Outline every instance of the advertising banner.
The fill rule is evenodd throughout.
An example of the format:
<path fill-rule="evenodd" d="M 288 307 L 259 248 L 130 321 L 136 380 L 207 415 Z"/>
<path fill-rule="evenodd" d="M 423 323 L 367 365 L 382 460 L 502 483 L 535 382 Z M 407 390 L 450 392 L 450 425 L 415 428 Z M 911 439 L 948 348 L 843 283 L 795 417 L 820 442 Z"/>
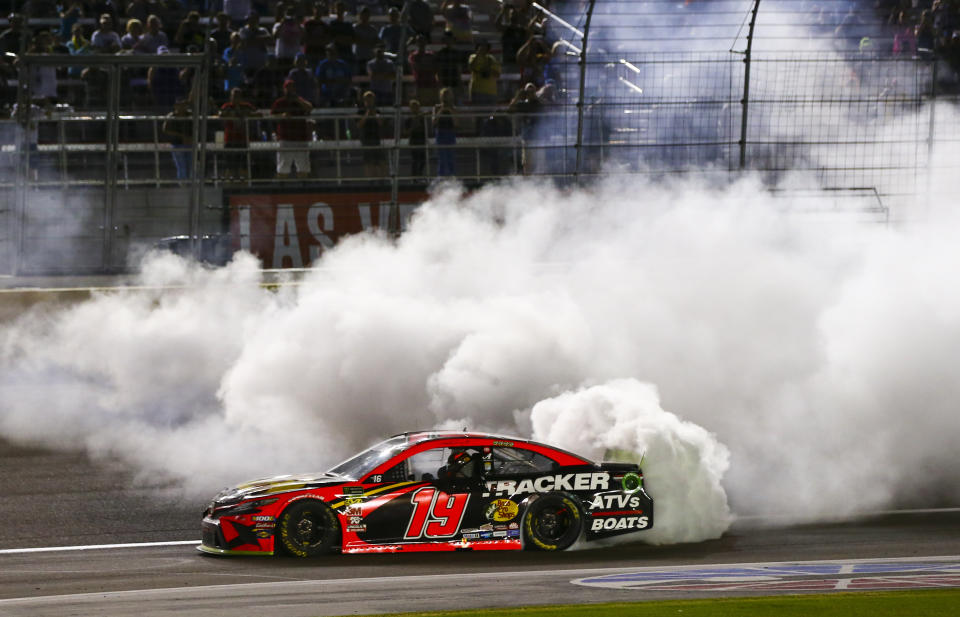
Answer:
<path fill-rule="evenodd" d="M 343 236 L 373 229 L 387 231 L 390 227 L 391 208 L 389 191 L 358 191 L 354 192 L 268 193 L 239 192 L 225 195 L 230 212 L 233 249 L 249 251 L 260 258 L 264 268 L 294 268 L 309 267 L 326 249 L 332 247 Z M 401 191 L 398 195 L 397 223 L 402 231 L 413 211 L 428 195 L 422 191 Z"/>

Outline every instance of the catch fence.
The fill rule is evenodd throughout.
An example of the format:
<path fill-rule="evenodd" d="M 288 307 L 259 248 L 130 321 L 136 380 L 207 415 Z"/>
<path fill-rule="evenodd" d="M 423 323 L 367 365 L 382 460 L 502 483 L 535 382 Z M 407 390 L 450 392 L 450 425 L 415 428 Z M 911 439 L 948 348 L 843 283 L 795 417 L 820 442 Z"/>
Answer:
<path fill-rule="evenodd" d="M 223 116 L 207 94 L 215 75 L 205 54 L 86 56 L 22 55 L 19 60 L 18 103 L 8 119 L 1 121 L 0 180 L 0 273 L 123 271 L 141 251 L 176 237 L 183 249 L 200 255 L 205 242 L 237 248 L 257 245 L 237 213 L 267 193 L 273 206 L 302 201 L 309 210 L 356 195 L 353 230 L 374 225 L 392 233 L 402 230 L 401 196 L 424 194 L 445 164 L 461 182 L 471 187 L 519 174 L 564 184 L 585 183 L 610 174 L 635 174 L 655 180 L 690 176 L 725 183 L 747 172 L 758 174 L 776 194 L 791 175 L 803 175 L 803 190 L 817 190 L 889 218 L 889 211 L 927 192 L 932 170 L 956 165 L 938 149 L 960 142 L 955 105 L 960 86 L 951 66 L 933 53 L 894 56 L 877 50 L 688 52 L 623 50 L 590 46 L 589 31 L 572 28 L 564 43 L 554 51 L 539 80 L 541 106 L 506 103 L 526 82 L 526 75 L 507 66 L 500 80 L 500 105 L 468 106 L 461 90 L 454 115 L 455 144 L 437 143 L 431 106 L 414 115 L 408 102 L 420 93 L 401 72 L 393 104 L 379 106 L 377 145 L 361 137 L 358 108 L 316 108 L 306 120 L 306 141 L 278 141 L 278 119 L 262 105 L 244 117 Z M 291 174 L 278 174 L 278 153 L 303 152 Z M 48 88 L 53 79 L 58 106 L 37 105 L 38 89 Z M 362 207 L 372 204 L 385 215 L 371 224 Z M 368 86 L 362 77 L 353 84 L 359 91 Z"/>

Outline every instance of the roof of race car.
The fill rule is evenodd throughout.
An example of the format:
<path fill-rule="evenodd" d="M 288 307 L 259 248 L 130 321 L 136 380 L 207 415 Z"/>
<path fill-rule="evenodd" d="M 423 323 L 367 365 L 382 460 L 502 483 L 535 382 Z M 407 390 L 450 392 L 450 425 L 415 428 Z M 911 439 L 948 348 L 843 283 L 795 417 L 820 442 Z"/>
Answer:
<path fill-rule="evenodd" d="M 489 439 L 528 443 L 536 443 L 529 440 L 512 436 L 503 435 L 488 433 L 461 431 L 411 431 L 391 436 L 394 437 L 407 437 L 407 443 L 411 445 L 426 441 L 457 438 L 468 438 Z"/>
<path fill-rule="evenodd" d="M 505 442 L 529 444 L 569 455 L 587 462 L 592 462 L 587 458 L 555 446 L 513 436 L 488 433 L 461 431 L 414 431 L 395 435 L 390 438 L 407 437 L 407 447 L 424 442 L 466 438 L 473 439 L 486 439 Z"/>

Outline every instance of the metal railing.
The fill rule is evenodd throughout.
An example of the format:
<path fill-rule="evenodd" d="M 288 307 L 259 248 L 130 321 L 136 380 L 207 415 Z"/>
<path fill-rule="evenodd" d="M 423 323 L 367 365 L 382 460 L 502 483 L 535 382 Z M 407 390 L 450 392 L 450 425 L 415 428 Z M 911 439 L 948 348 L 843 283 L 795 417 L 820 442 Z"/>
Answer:
<path fill-rule="evenodd" d="M 236 192 L 286 194 L 375 187 L 397 205 L 400 189 L 425 189 L 437 176 L 439 157 L 453 153 L 456 179 L 474 186 L 520 173 L 564 183 L 587 182 L 610 173 L 641 174 L 651 178 L 696 174 L 727 181 L 745 172 L 759 173 L 773 188 L 784 174 L 799 171 L 814 177 L 820 190 L 846 196 L 843 203 L 879 203 L 885 209 L 902 197 L 924 194 L 931 167 L 955 165 L 955 161 L 934 158 L 937 145 L 960 141 L 956 114 L 936 114 L 934 101 L 955 103 L 960 84 L 952 66 L 932 53 L 893 56 L 875 48 L 866 51 L 774 52 L 734 39 L 744 49 L 697 53 L 608 49 L 609 37 L 591 37 L 589 25 L 558 14 L 547 14 L 568 37 L 566 51 L 551 59 L 540 75 L 522 73 L 552 87 L 551 102 L 537 112 L 510 112 L 505 100 L 496 107 L 457 107 L 457 144 L 436 145 L 428 107 L 423 118 L 425 143 L 411 145 L 406 127 L 412 117 L 406 103 L 417 90 L 398 67 L 394 105 L 380 108 L 379 146 L 365 145 L 358 139 L 355 108 L 317 109 L 306 119 L 313 123 L 310 140 L 294 145 L 278 143 L 268 109 L 244 121 L 248 140 L 239 144 L 225 142 L 225 122 L 204 93 L 209 67 L 205 55 L 127 56 L 22 56 L 17 115 L 0 123 L 0 188 L 9 206 L 0 210 L 6 245 L 0 249 L 1 270 L 19 271 L 24 254 L 39 250 L 27 240 L 43 222 L 26 206 L 39 192 L 104 191 L 93 212 L 105 256 L 116 254 L 118 195 L 143 190 L 179 191 L 176 203 L 188 213 L 172 227 L 189 239 L 206 234 L 199 221 L 204 213 L 228 206 Z M 31 106 L 35 69 L 96 67 L 106 72 L 100 103 L 42 109 Z M 192 95 L 187 123 L 194 138 L 190 144 L 174 144 L 164 129 L 171 107 L 137 99 L 150 89 L 145 74 L 151 67 L 193 71 L 180 95 Z M 276 156 L 283 150 L 305 152 L 311 165 L 308 177 L 278 177 Z M 501 94 L 513 94 L 523 85 L 518 73 L 507 73 L 501 79 Z M 724 12 L 733 23 L 733 5 L 756 9 L 759 3 L 724 3 Z M 607 34 L 616 15 L 606 15 L 600 27 Z M 81 88 L 86 82 L 72 78 L 59 86 Z M 115 259 L 104 257 L 101 266 L 119 267 Z M 187 173 L 177 173 L 177 161 L 189 163 Z M 756 36 L 763 40 L 763 20 L 758 18 Z M 632 3 L 621 2 L 616 10 L 632 10 Z M 391 218 L 391 231 L 399 231 L 401 222 Z M 700 4 L 702 11 L 713 11 L 715 4 Z"/>

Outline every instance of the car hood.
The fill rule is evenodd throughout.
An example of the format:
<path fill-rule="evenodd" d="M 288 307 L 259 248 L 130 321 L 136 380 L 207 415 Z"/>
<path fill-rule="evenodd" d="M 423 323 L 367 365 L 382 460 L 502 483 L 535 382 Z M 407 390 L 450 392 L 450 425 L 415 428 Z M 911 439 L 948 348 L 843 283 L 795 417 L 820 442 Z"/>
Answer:
<path fill-rule="evenodd" d="M 216 497 L 216 502 L 234 502 L 255 497 L 268 496 L 273 494 L 318 487 L 332 484 L 348 482 L 346 477 L 328 473 L 313 473 L 308 474 L 282 475 L 250 481 L 225 490 Z"/>

